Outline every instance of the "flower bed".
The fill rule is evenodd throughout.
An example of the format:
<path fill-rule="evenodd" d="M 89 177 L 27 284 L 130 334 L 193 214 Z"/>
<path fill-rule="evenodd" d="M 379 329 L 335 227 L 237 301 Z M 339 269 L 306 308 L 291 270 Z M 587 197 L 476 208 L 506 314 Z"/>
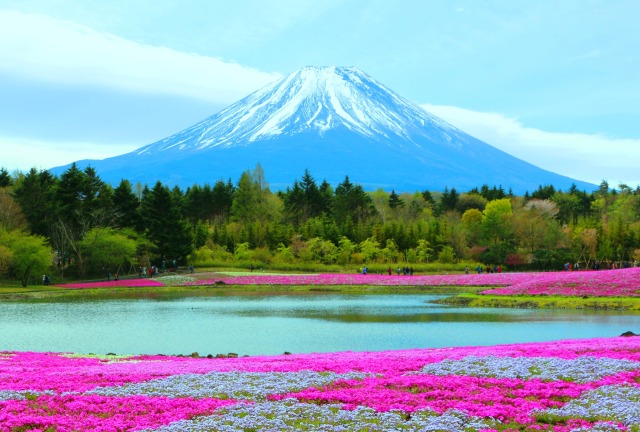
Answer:
<path fill-rule="evenodd" d="M 538 277 L 539 273 L 502 273 L 480 274 L 425 275 L 405 276 L 401 275 L 355 274 L 326 274 L 288 275 L 284 274 L 278 275 L 264 275 L 260 274 L 236 276 L 224 276 L 206 279 L 186 283 L 183 285 L 212 285 L 222 283 L 236 285 L 361 285 L 384 286 L 506 286 L 525 281 L 529 279 Z"/>
<path fill-rule="evenodd" d="M 551 295 L 574 296 L 604 296 L 608 297 L 629 296 L 635 297 L 640 296 L 640 268 L 629 268 L 627 269 L 596 271 L 570 271 L 547 273 L 540 273 L 534 278 L 517 282 L 508 286 L 485 291 L 482 294 L 501 295 Z"/>
<path fill-rule="evenodd" d="M 165 286 L 165 284 L 154 279 L 141 278 L 139 279 L 123 279 L 107 281 L 93 282 L 84 282 L 64 284 L 56 284 L 57 287 L 76 289 L 101 288 L 114 287 L 150 287 Z"/>
<path fill-rule="evenodd" d="M 155 279 L 148 278 L 101 282 L 65 284 L 56 286 L 67 288 L 134 287 L 236 285 L 315 285 L 320 286 L 343 285 L 396 286 L 457 286 L 498 287 L 482 291 L 482 294 L 501 295 L 551 295 L 574 296 L 601 296 L 640 297 L 640 268 L 618 269 L 620 270 L 511 273 L 432 275 L 419 275 L 407 276 L 371 274 L 249 274 L 231 276 L 222 274 L 218 277 L 203 279 L 197 279 L 195 275 L 187 276 L 166 276 Z"/>
<path fill-rule="evenodd" d="M 0 352 L 0 431 L 54 430 L 59 432 L 81 430 L 241 431 L 246 430 L 360 430 L 364 431 L 413 430 L 485 431 L 500 430 L 578 431 L 589 430 L 639 430 L 640 421 L 640 337 L 619 337 L 613 338 L 505 345 L 490 347 L 469 347 L 376 352 L 350 352 L 210 359 L 161 356 L 86 356 L 52 353 Z"/>

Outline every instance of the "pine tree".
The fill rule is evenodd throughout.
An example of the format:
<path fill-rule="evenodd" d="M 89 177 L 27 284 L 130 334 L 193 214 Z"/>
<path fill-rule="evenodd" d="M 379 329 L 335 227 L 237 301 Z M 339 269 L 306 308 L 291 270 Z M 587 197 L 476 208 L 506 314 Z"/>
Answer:
<path fill-rule="evenodd" d="M 138 197 L 134 194 L 131 183 L 124 178 L 114 190 L 113 197 L 114 208 L 117 217 L 116 222 L 117 227 L 125 228 L 127 227 L 142 231 L 142 226 L 138 211 L 140 203 Z"/>
<path fill-rule="evenodd" d="M 54 193 L 54 187 L 58 181 L 51 175 L 49 171 L 37 171 L 34 167 L 25 175 L 21 175 L 13 188 L 13 195 L 15 199 L 19 204 L 26 219 L 29 225 L 31 233 L 34 234 L 48 237 L 51 232 L 51 223 L 57 219 L 58 207 L 56 204 Z"/>
<path fill-rule="evenodd" d="M 392 210 L 396 210 L 397 208 L 402 207 L 404 206 L 404 202 L 400 197 L 398 194 L 396 194 L 395 190 L 392 190 L 389 196 L 388 201 L 388 207 L 392 209 Z"/>
<path fill-rule="evenodd" d="M 12 177 L 9 174 L 7 170 L 3 167 L 4 168 L 0 168 L 0 188 L 11 186 L 13 183 Z"/>
<path fill-rule="evenodd" d="M 191 227 L 183 217 L 180 211 L 180 204 L 176 202 L 178 199 L 177 195 L 159 182 L 144 196 L 140 209 L 146 230 L 146 235 L 155 246 L 155 252 L 159 259 L 170 263 L 174 260 L 178 263 L 182 263 L 193 250 Z"/>

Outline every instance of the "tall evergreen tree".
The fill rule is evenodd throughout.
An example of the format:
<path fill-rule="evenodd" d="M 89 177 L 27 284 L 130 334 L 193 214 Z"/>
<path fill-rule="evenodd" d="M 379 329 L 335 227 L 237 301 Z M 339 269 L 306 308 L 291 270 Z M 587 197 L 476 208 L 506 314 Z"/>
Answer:
<path fill-rule="evenodd" d="M 193 240 L 190 226 L 182 216 L 179 203 L 176 203 L 177 197 L 170 189 L 158 181 L 153 188 L 146 194 L 141 204 L 141 215 L 145 225 L 147 236 L 154 245 L 157 257 L 170 266 L 174 259 L 177 263 L 183 263 L 185 259 L 193 250 Z"/>
<path fill-rule="evenodd" d="M 392 190 L 389 196 L 388 201 L 388 207 L 392 209 L 392 210 L 396 210 L 397 208 L 402 207 L 404 206 L 404 202 L 400 197 L 395 191 L 396 190 Z"/>
<path fill-rule="evenodd" d="M 134 194 L 131 183 L 124 178 L 114 190 L 113 195 L 113 204 L 117 218 L 115 223 L 117 227 L 125 228 L 126 227 L 142 231 L 142 226 L 138 211 L 140 204 L 138 197 Z"/>
<path fill-rule="evenodd" d="M 448 211 L 455 210 L 459 199 L 459 195 L 455 188 L 451 188 L 450 191 L 446 186 L 441 196 L 440 205 L 440 212 L 443 213 Z"/>
<path fill-rule="evenodd" d="M 55 200 L 54 192 L 54 188 L 57 182 L 55 177 L 53 177 L 49 171 L 37 171 L 34 167 L 25 175 L 19 176 L 17 181 L 13 188 L 13 195 L 15 199 L 19 204 L 28 223 L 32 234 L 49 237 L 51 229 L 51 223 L 57 219 L 57 215 L 59 210 Z"/>
<path fill-rule="evenodd" d="M 13 183 L 12 177 L 9 174 L 7 170 L 3 167 L 4 168 L 0 168 L 0 188 L 11 186 Z"/>
<path fill-rule="evenodd" d="M 222 180 L 218 180 L 214 185 L 212 190 L 213 212 L 213 217 L 216 221 L 221 222 L 226 221 L 230 215 L 235 191 L 235 187 L 230 178 L 226 183 Z"/>
<path fill-rule="evenodd" d="M 260 205 L 261 195 L 259 184 L 253 178 L 251 172 L 247 170 L 241 174 L 237 187 L 235 191 L 231 209 L 231 213 L 234 220 L 244 223 L 251 223 L 258 219 L 259 215 L 258 213 Z"/>
<path fill-rule="evenodd" d="M 336 187 L 334 206 L 334 215 L 339 226 L 351 225 L 355 227 L 356 225 L 366 222 L 368 218 L 374 215 L 376 211 L 371 198 L 364 190 L 361 185 L 351 183 L 347 175 L 344 181 Z"/>

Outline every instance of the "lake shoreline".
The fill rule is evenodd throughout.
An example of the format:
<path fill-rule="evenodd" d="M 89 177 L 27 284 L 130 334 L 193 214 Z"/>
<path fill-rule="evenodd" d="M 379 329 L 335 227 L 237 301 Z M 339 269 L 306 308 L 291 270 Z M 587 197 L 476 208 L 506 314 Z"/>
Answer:
<path fill-rule="evenodd" d="M 499 295 L 477 294 L 488 287 L 460 286 L 378 286 L 356 285 L 208 285 L 204 286 L 161 286 L 139 287 L 111 287 L 80 289 L 59 288 L 54 286 L 22 288 L 0 287 L 0 302 L 57 302 L 102 300 L 143 299 L 169 299 L 193 297 L 226 296 L 266 296 L 340 294 L 351 295 L 427 294 L 448 295 L 435 303 L 459 307 L 480 308 L 486 307 L 511 309 L 562 309 L 640 312 L 640 298 L 630 297 L 563 296 L 531 295 Z"/>

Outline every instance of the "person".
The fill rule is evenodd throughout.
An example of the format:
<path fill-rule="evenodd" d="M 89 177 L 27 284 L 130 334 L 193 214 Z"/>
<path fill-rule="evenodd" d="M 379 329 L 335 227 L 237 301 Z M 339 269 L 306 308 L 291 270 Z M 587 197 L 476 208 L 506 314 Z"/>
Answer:
<path fill-rule="evenodd" d="M 107 272 L 106 277 L 107 277 L 107 281 L 110 281 L 111 277 L 111 273 L 109 272 Z"/>
<path fill-rule="evenodd" d="M 117 272 L 114 277 L 114 280 L 117 281 L 119 280 L 119 276 Z"/>
<path fill-rule="evenodd" d="M 467 267 L 469 266 L 465 267 L 465 274 L 469 274 L 469 267 Z"/>
<path fill-rule="evenodd" d="M 393 271 L 391 267 L 389 267 L 388 270 L 388 275 L 392 275 Z"/>
<path fill-rule="evenodd" d="M 194 273 L 194 267 L 192 263 L 189 267 L 189 269 L 190 273 Z"/>

